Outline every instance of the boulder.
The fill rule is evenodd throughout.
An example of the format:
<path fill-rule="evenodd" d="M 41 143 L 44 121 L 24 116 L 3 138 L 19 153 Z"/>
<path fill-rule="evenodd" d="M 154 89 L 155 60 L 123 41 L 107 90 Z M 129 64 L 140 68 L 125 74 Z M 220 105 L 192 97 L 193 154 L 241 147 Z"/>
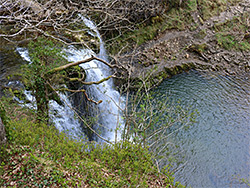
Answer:
<path fill-rule="evenodd" d="M 7 139 L 6 140 L 6 135 L 4 125 L 0 116 L 0 146 L 6 143 Z"/>

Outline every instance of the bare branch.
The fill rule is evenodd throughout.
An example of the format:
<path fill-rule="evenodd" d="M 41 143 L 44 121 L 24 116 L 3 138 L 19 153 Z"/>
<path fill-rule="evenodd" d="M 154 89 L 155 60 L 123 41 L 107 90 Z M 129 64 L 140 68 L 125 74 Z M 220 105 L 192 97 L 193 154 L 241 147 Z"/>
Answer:
<path fill-rule="evenodd" d="M 80 93 L 78 92 L 84 93 L 85 96 L 87 100 L 96 104 L 97 105 L 103 102 L 102 101 L 102 100 L 97 101 L 97 102 L 92 99 L 89 98 L 86 92 L 87 91 L 83 89 L 79 90 L 74 90 L 66 88 L 61 88 L 56 90 L 61 91 L 66 91 L 74 93 Z"/>
<path fill-rule="evenodd" d="M 22 29 L 17 32 L 13 34 L 0 34 L 0 37 L 15 37 L 23 33 L 26 29 L 30 28 L 30 26 L 29 28 L 26 24 Z"/>
<path fill-rule="evenodd" d="M 79 65 L 83 63 L 87 63 L 93 60 L 97 60 L 103 63 L 109 67 L 111 68 L 118 67 L 115 65 L 111 65 L 111 64 L 107 62 L 102 59 L 99 58 L 92 55 L 90 58 L 80 61 L 67 64 L 53 69 L 47 72 L 45 75 L 53 74 L 53 73 L 61 71 L 71 67 Z M 86 84 L 89 85 L 91 84 Z"/>
<path fill-rule="evenodd" d="M 106 142 L 110 144 L 114 144 L 113 143 L 103 137 L 94 130 L 81 116 L 67 103 L 64 99 L 60 97 L 59 93 L 53 88 L 49 82 L 46 83 L 50 86 L 50 87 L 58 96 L 58 98 L 59 96 L 61 100 L 64 101 L 64 102 L 75 114 L 80 120 L 81 121 L 92 131 L 95 135 Z"/>
<path fill-rule="evenodd" d="M 108 80 L 114 76 L 112 75 L 110 76 L 109 76 L 98 81 L 86 82 L 81 82 L 85 85 L 90 85 L 95 84 L 99 84 L 103 82 Z"/>

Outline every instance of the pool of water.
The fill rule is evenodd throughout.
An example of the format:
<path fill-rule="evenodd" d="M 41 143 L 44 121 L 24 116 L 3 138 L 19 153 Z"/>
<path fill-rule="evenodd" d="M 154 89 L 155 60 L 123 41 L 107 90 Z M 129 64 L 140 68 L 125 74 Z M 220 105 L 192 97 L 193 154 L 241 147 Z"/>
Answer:
<path fill-rule="evenodd" d="M 239 78 L 224 76 L 208 73 L 201 73 L 194 71 L 189 72 L 181 74 L 163 82 L 156 90 L 158 93 L 167 94 L 173 99 L 180 99 L 182 107 L 192 106 L 192 110 L 197 109 L 199 113 L 195 123 L 187 130 L 182 129 L 171 137 L 171 141 L 178 145 L 182 148 L 182 152 L 184 165 L 175 172 L 176 180 L 185 185 L 198 188 L 203 187 L 248 187 L 239 181 L 240 178 L 246 178 L 250 179 L 250 75 Z"/>

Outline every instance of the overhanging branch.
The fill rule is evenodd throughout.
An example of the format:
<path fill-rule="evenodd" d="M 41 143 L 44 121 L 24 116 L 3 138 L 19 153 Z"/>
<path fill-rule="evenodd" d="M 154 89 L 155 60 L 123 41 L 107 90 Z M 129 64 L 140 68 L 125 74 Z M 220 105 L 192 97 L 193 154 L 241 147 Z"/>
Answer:
<path fill-rule="evenodd" d="M 92 55 L 90 58 L 80 61 L 76 62 L 69 63 L 65 65 L 58 67 L 55 68 L 51 70 L 46 73 L 45 74 L 45 75 L 49 75 L 54 73 L 57 72 L 64 70 L 71 67 L 79 65 L 83 63 L 87 63 L 93 60 L 95 60 L 99 61 L 103 63 L 109 67 L 111 68 L 115 68 L 117 66 L 113 65 L 112 65 L 109 63 L 100 58 L 96 57 Z"/>
<path fill-rule="evenodd" d="M 83 89 L 79 90 L 74 90 L 66 88 L 60 88 L 62 89 L 58 89 L 58 91 L 66 91 L 74 93 L 80 93 L 80 92 L 84 93 L 85 96 L 87 100 L 96 104 L 97 105 L 103 102 L 101 101 L 103 100 L 95 101 L 94 100 L 89 98 L 86 92 L 87 91 Z M 50 87 L 52 87 L 51 85 Z"/>
<path fill-rule="evenodd" d="M 86 82 L 80 82 L 83 83 L 85 85 L 99 84 L 110 79 L 111 78 L 115 76 L 112 75 L 110 76 L 109 76 L 98 81 Z"/>
<path fill-rule="evenodd" d="M 81 121 L 92 131 L 95 135 L 106 142 L 110 144 L 114 144 L 113 143 L 103 137 L 94 130 L 81 116 L 68 104 L 65 100 L 61 98 L 58 92 L 53 88 L 49 82 L 47 82 L 47 83 L 56 94 L 60 97 L 62 101 L 64 101 L 67 106 L 71 109 L 80 120 Z"/>

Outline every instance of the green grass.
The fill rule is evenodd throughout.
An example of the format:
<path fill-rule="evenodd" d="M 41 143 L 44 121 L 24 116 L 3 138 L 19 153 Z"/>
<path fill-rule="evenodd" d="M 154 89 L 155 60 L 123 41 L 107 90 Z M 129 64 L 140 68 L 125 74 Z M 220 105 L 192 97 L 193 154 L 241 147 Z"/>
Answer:
<path fill-rule="evenodd" d="M 152 155 L 147 149 L 129 142 L 118 143 L 114 145 L 110 145 L 94 143 L 90 143 L 84 140 L 75 140 L 68 137 L 65 133 L 61 133 L 53 126 L 48 126 L 44 124 L 36 124 L 31 115 L 24 116 L 24 114 L 28 114 L 27 109 L 23 109 L 14 104 L 9 104 L 3 103 L 8 114 L 16 115 L 7 119 L 6 130 L 8 137 L 8 144 L 1 148 L 0 159 L 0 186 L 7 187 L 82 187 L 155 187 L 156 185 L 168 188 L 168 184 L 174 187 L 183 187 L 178 183 L 174 183 L 174 179 L 171 174 L 167 171 L 163 173 L 159 173 L 152 160 Z"/>
<path fill-rule="evenodd" d="M 234 50 L 238 51 L 243 50 L 241 51 L 246 51 L 250 50 L 250 43 L 248 41 L 242 40 L 244 41 L 239 41 L 235 36 L 221 33 L 217 33 L 216 36 L 217 42 L 219 46 L 227 50 Z"/>
<path fill-rule="evenodd" d="M 138 25 L 136 29 L 133 31 L 126 32 L 114 40 L 107 42 L 107 48 L 110 54 L 117 54 L 123 47 L 125 51 L 126 50 L 133 49 L 133 46 L 140 45 L 141 45 L 146 42 L 153 39 L 158 34 L 159 30 L 161 27 L 161 23 L 157 22 L 159 23 L 149 24 L 144 23 L 139 25 Z"/>
<path fill-rule="evenodd" d="M 247 31 L 248 29 L 248 20 L 250 19 L 250 15 L 246 13 L 243 14 L 243 15 L 236 17 L 235 17 L 231 20 L 226 20 L 225 22 L 216 24 L 214 26 L 214 30 L 217 32 L 228 32 L 243 33 Z"/>
<path fill-rule="evenodd" d="M 198 0 L 199 12 L 201 15 L 203 20 L 206 20 L 212 17 L 213 16 L 219 15 L 219 14 L 227 9 L 228 5 L 233 5 L 240 1 L 241 0 Z"/>
<path fill-rule="evenodd" d="M 234 17 L 232 20 L 228 20 L 223 23 L 215 24 L 214 27 L 214 31 L 216 32 L 216 36 L 217 44 L 221 47 L 228 50 L 234 50 L 239 51 L 241 50 L 246 51 L 250 50 L 250 44 L 248 40 L 243 38 L 246 33 L 247 33 L 248 29 L 248 20 L 250 19 L 250 15 L 246 13 L 238 17 Z"/>

